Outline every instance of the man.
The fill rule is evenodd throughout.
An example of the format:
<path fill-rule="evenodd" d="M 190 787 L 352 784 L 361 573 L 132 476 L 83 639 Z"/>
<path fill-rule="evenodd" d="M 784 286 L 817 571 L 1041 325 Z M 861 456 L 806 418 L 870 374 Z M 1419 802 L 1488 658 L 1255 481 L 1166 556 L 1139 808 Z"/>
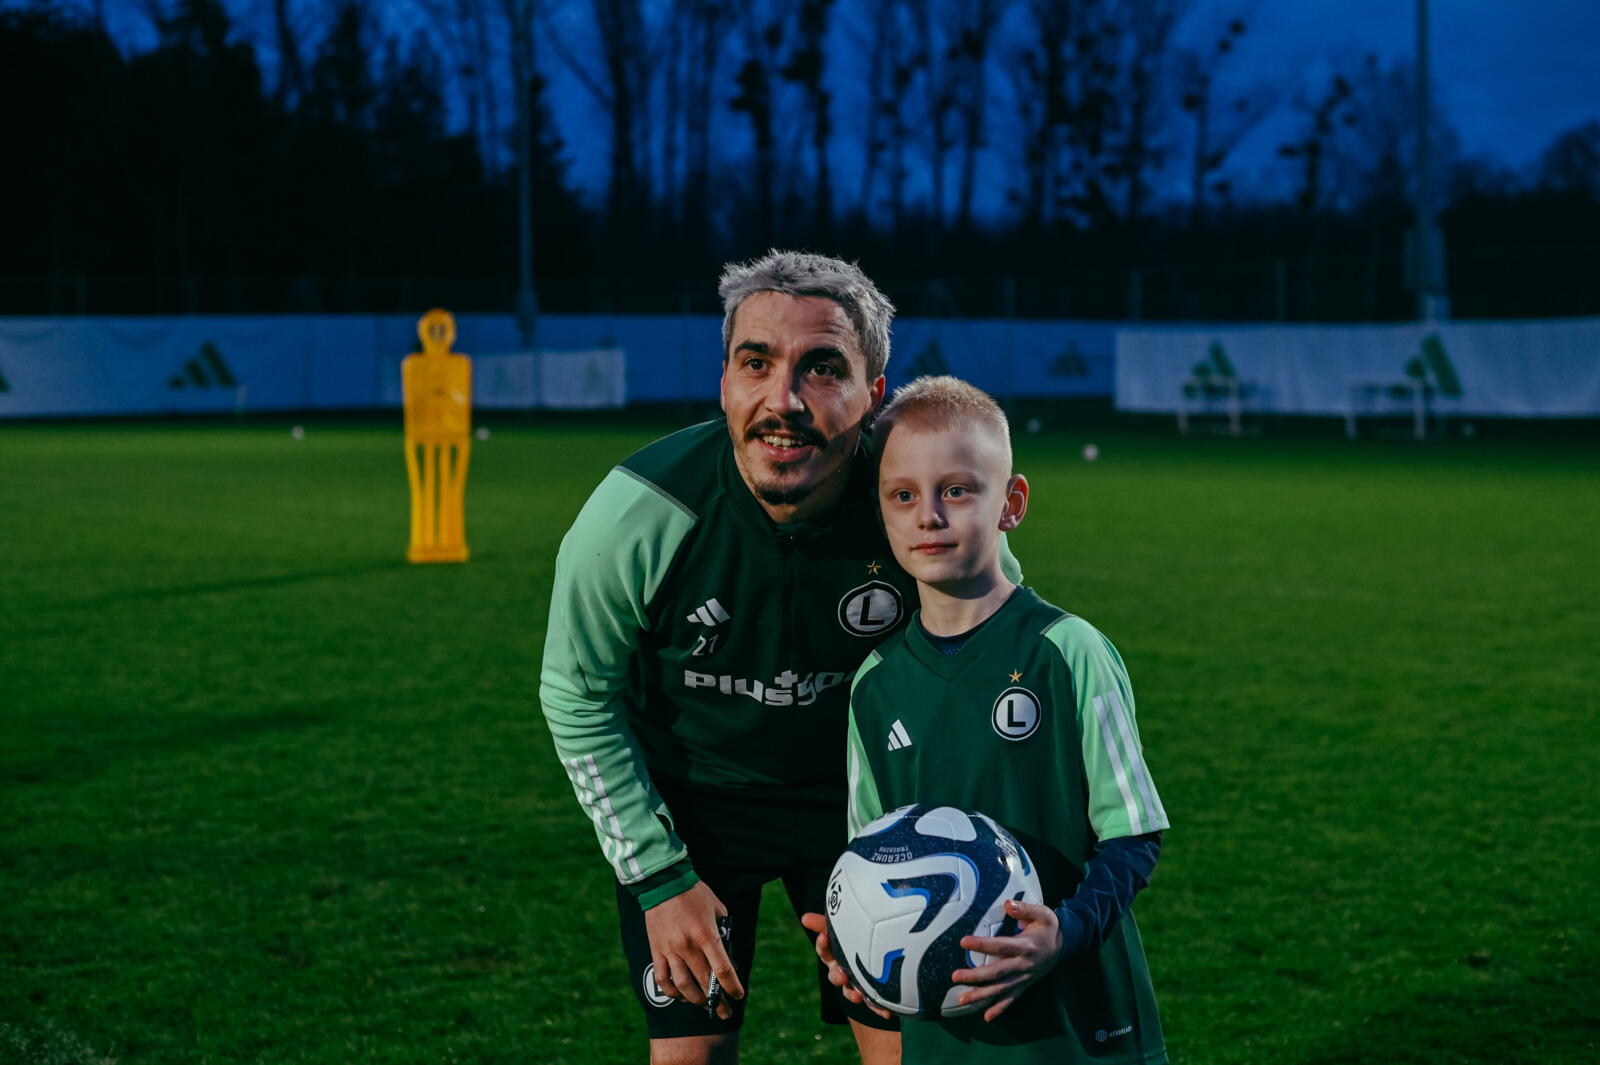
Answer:
<path fill-rule="evenodd" d="M 842 758 L 849 678 L 870 651 L 900 625 L 915 584 L 894 564 L 874 511 L 875 472 L 862 433 L 882 399 L 893 306 L 856 266 L 822 256 L 775 251 L 760 260 L 729 266 L 719 285 L 725 308 L 721 400 L 725 419 L 689 428 L 649 445 L 610 472 L 585 505 L 558 553 L 540 696 L 558 753 L 615 871 L 623 944 L 657 1064 L 735 1062 L 762 884 L 781 878 L 796 914 L 819 908 L 828 872 L 842 845 L 845 787 Z M 842 998 L 818 967 L 825 1021 L 850 1020 L 863 1060 L 874 1065 L 898 1060 L 893 1024 Z"/>
<path fill-rule="evenodd" d="M 796 916 L 819 907 L 841 840 L 846 793 L 842 758 L 849 679 L 870 651 L 898 628 L 916 585 L 895 564 L 874 511 L 875 471 L 861 434 L 881 400 L 894 308 L 858 267 L 829 257 L 777 251 L 723 272 L 723 418 L 661 438 L 608 473 L 564 538 L 556 566 L 540 694 L 555 746 L 618 878 L 618 910 L 632 987 L 644 1010 L 654 1064 L 735 1061 L 762 884 L 782 879 Z M 894 1024 L 843 998 L 818 968 L 823 1020 L 849 1021 L 868 1065 L 899 1060 Z M 713 978 L 724 998 L 705 1009 Z"/>

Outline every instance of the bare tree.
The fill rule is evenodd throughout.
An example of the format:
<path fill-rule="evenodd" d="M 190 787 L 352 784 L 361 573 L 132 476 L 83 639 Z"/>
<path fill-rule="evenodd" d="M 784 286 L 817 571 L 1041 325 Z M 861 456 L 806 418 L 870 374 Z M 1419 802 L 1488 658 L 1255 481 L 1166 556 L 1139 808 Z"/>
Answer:
<path fill-rule="evenodd" d="M 132 0 L 132 7 L 140 13 L 150 24 L 159 36 L 172 17 L 167 0 Z"/>
<path fill-rule="evenodd" d="M 303 95 L 305 88 L 305 73 L 301 51 L 301 36 L 292 0 L 272 0 L 272 12 L 273 30 L 279 66 L 275 98 L 280 107 L 288 108 Z"/>
<path fill-rule="evenodd" d="M 802 0 L 796 13 L 795 45 L 781 72 L 782 76 L 800 87 L 810 113 L 810 134 L 815 182 L 811 193 L 813 205 L 811 227 L 817 238 L 825 241 L 831 228 L 833 193 L 827 146 L 832 129 L 829 111 L 832 96 L 824 83 L 824 41 L 828 32 L 829 15 L 834 0 Z"/>
<path fill-rule="evenodd" d="M 523 346 L 531 349 L 536 334 L 539 311 L 534 275 L 534 225 L 532 195 L 533 173 L 533 114 L 537 91 L 536 21 L 541 13 L 539 0 L 500 0 L 508 34 L 513 106 L 516 124 L 515 144 L 518 215 L 518 285 L 516 311 Z"/>
<path fill-rule="evenodd" d="M 1537 184 L 1545 188 L 1569 192 L 1586 192 L 1591 196 L 1600 196 L 1600 121 L 1590 120 L 1557 136 L 1540 156 L 1537 166 Z"/>
<path fill-rule="evenodd" d="M 1190 0 L 1145 0 L 1141 3 L 1121 5 L 1115 9 L 1120 21 L 1122 87 L 1118 95 L 1123 110 L 1112 166 L 1114 177 L 1121 181 L 1124 217 L 1137 227 L 1144 216 L 1150 171 L 1160 168 L 1164 161 L 1161 144 L 1167 85 L 1172 79 L 1174 60 L 1171 35 L 1189 6 Z"/>
<path fill-rule="evenodd" d="M 1018 109 L 1023 187 L 1013 195 L 1021 204 L 1024 226 L 1037 231 L 1050 229 L 1055 223 L 1059 133 L 1064 124 L 1064 98 L 1060 89 L 1065 79 L 1066 42 L 1073 30 L 1077 9 L 1075 4 L 1034 2 L 1029 7 L 1035 33 L 1031 44 L 1023 46 L 1005 67 L 1012 75 Z"/>
<path fill-rule="evenodd" d="M 865 15 L 865 33 L 856 33 L 854 42 L 865 77 L 866 101 L 861 174 L 856 203 L 867 216 L 886 206 L 891 238 L 900 232 L 906 208 L 906 157 L 912 141 L 913 86 L 920 78 L 921 58 L 910 27 L 918 0 L 873 0 L 850 8 Z M 886 200 L 879 202 L 879 185 L 887 190 Z"/>
<path fill-rule="evenodd" d="M 1221 190 L 1211 184 L 1234 149 L 1276 108 L 1278 94 L 1270 88 L 1256 86 L 1239 91 L 1219 108 L 1217 83 L 1248 27 L 1245 18 L 1231 18 L 1208 51 L 1185 50 L 1179 57 L 1182 84 L 1181 106 L 1194 122 L 1191 156 L 1189 222 L 1196 226 L 1204 220 L 1208 193 Z"/>
<path fill-rule="evenodd" d="M 971 231 L 978 153 L 986 146 L 985 129 L 989 100 L 988 81 L 990 54 L 995 32 L 1011 0 L 963 0 L 958 10 L 958 23 L 948 53 L 955 81 L 953 104 L 959 123 L 961 142 L 957 218 L 957 229 L 962 232 Z"/>
<path fill-rule="evenodd" d="M 657 173 L 652 183 L 661 206 L 666 207 L 670 215 L 668 219 L 674 232 L 680 231 L 684 220 L 682 214 L 682 159 L 685 137 L 688 71 L 692 13 L 686 10 L 682 0 L 671 0 L 666 9 L 666 23 L 662 35 L 662 59 L 656 65 L 656 73 L 661 82 L 662 116 L 659 124 L 660 148 L 653 153 L 656 163 Z"/>
<path fill-rule="evenodd" d="M 1326 157 L 1339 127 L 1353 125 L 1357 119 L 1349 106 L 1353 89 L 1350 81 L 1343 73 L 1335 73 L 1322 92 L 1312 95 L 1302 94 L 1296 102 L 1305 122 L 1299 137 L 1278 147 L 1279 157 L 1300 161 L 1301 173 L 1296 203 L 1304 215 L 1312 214 L 1324 204 L 1322 184 Z M 1375 65 L 1375 58 L 1368 57 L 1367 64 Z"/>
<path fill-rule="evenodd" d="M 952 48 L 943 29 L 943 22 L 934 0 L 910 5 L 912 32 L 915 50 L 913 64 L 918 73 L 917 82 L 924 105 L 923 126 L 926 139 L 924 144 L 931 184 L 930 225 L 929 237 L 935 250 L 941 242 L 946 215 L 946 172 L 948 155 L 957 142 L 955 127 L 957 112 L 957 82 L 951 64 Z"/>
<path fill-rule="evenodd" d="M 683 177 L 679 221 L 697 224 L 708 218 L 710 211 L 710 183 L 712 170 L 711 133 L 717 100 L 713 92 L 718 64 L 735 13 L 731 0 L 678 0 L 677 19 L 682 28 L 683 50 L 679 57 L 682 68 L 682 87 L 680 99 L 683 124 Z"/>
<path fill-rule="evenodd" d="M 871 0 L 857 8 L 866 12 L 868 29 L 865 35 L 857 37 L 854 42 L 864 68 L 867 94 L 861 175 L 857 193 L 857 203 L 863 212 L 870 213 L 874 205 L 877 178 L 888 146 L 888 133 L 898 113 L 899 94 L 895 86 L 895 74 L 899 59 L 898 43 L 903 39 L 896 26 L 900 0 Z"/>
<path fill-rule="evenodd" d="M 610 169 L 608 211 L 616 235 L 636 233 L 635 225 L 642 216 L 642 184 L 635 147 L 648 142 L 647 130 L 649 117 L 647 91 L 650 80 L 642 8 L 632 0 L 591 0 L 600 46 L 600 57 L 610 121 Z"/>
<path fill-rule="evenodd" d="M 501 97 L 512 80 L 509 71 L 513 38 L 520 40 L 520 33 L 513 33 L 510 22 L 516 11 L 502 0 L 414 0 L 428 18 L 433 39 L 449 54 L 448 66 L 466 113 L 466 125 L 475 142 L 486 173 L 494 175 L 504 171 L 507 145 L 506 131 L 500 127 Z M 505 42 L 505 47 L 495 48 L 496 42 Z M 513 150 L 512 165 L 517 165 Z"/>
<path fill-rule="evenodd" d="M 767 20 L 760 10 L 747 9 L 743 22 L 744 35 L 748 54 L 740 66 L 735 81 L 739 91 L 728 103 L 734 111 L 747 115 L 751 126 L 755 152 L 754 181 L 754 199 L 761 244 L 770 244 L 773 238 L 776 202 L 775 188 L 776 146 L 774 123 L 774 106 L 777 88 L 773 82 L 783 39 L 783 26 L 777 19 Z"/>
<path fill-rule="evenodd" d="M 1121 86 L 1121 27 L 1114 15 L 1092 0 L 1031 0 L 1030 12 L 1036 31 L 1037 47 L 1027 49 L 1018 59 L 1025 167 L 1027 171 L 1026 214 L 1043 224 L 1066 221 L 1086 227 L 1116 216 L 1110 183 L 1116 172 L 1112 155 L 1121 114 L 1118 93 Z"/>
<path fill-rule="evenodd" d="M 1377 202 L 1392 204 L 1416 203 L 1418 175 L 1412 163 L 1416 156 L 1417 116 L 1416 69 L 1408 60 L 1384 66 L 1371 59 L 1351 73 L 1350 119 L 1337 130 L 1330 146 L 1329 167 L 1340 195 L 1337 206 L 1354 211 Z M 1429 150 L 1434 160 L 1432 202 L 1443 202 L 1449 175 L 1463 157 L 1459 136 L 1440 103 L 1440 93 L 1430 93 Z"/>
<path fill-rule="evenodd" d="M 462 34 L 466 61 L 462 71 L 464 85 L 468 87 L 467 98 L 474 130 L 489 173 L 499 173 L 502 167 L 499 91 L 500 80 L 496 75 L 496 57 L 491 45 L 491 21 L 494 17 L 493 0 L 455 0 L 458 21 L 465 30 Z"/>
<path fill-rule="evenodd" d="M 596 33 L 598 55 L 591 59 L 572 50 L 547 12 L 543 21 L 546 41 L 572 74 L 606 112 L 610 136 L 610 162 L 606 199 L 611 248 L 620 251 L 637 241 L 646 212 L 648 189 L 638 154 L 652 143 L 652 89 L 657 83 L 654 68 L 664 50 L 648 46 L 653 27 L 646 24 L 646 9 L 634 0 L 589 0 L 586 10 Z"/>
<path fill-rule="evenodd" d="M 377 95 L 374 62 L 379 35 L 368 0 L 341 0 L 332 15 L 332 23 L 310 68 L 307 83 L 308 106 L 311 113 L 325 121 L 355 129 L 371 129 Z"/>

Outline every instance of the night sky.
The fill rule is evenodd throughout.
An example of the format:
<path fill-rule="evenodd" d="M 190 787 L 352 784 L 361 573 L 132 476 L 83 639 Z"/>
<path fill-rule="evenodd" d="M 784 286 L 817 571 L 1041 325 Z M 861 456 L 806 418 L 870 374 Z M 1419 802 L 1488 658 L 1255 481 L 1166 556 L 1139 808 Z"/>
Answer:
<path fill-rule="evenodd" d="M 1600 4 L 1594 0 L 1431 0 L 1429 7 L 1432 73 L 1443 111 L 1458 129 L 1467 155 L 1489 154 L 1516 168 L 1533 161 L 1558 133 L 1600 116 Z M 1415 48 L 1415 4 L 1407 0 L 1258 0 L 1243 6 L 1253 12 L 1251 29 L 1240 47 L 1240 65 L 1256 76 L 1291 85 L 1323 79 L 1336 59 L 1374 54 L 1384 61 L 1410 58 Z M 1197 18 L 1217 24 L 1241 6 L 1218 0 L 1203 0 Z M 1254 139 L 1276 143 L 1272 129 L 1263 128 Z"/>
<path fill-rule="evenodd" d="M 1531 164 L 1557 134 L 1600 115 L 1600 0 L 1430 0 L 1432 64 L 1438 104 L 1459 133 L 1466 156 L 1488 156 L 1517 170 Z M 1370 53 L 1386 65 L 1411 57 L 1415 46 L 1415 6 L 1410 0 L 1198 0 L 1178 33 L 1183 42 L 1203 48 L 1232 16 L 1242 15 L 1250 27 L 1219 83 L 1221 88 L 1246 85 L 1269 87 L 1281 97 L 1277 109 L 1237 150 L 1227 168 L 1239 187 L 1274 196 L 1286 193 L 1291 169 L 1274 158 L 1276 147 L 1292 135 L 1298 116 L 1293 104 L 1298 91 L 1315 92 L 1339 65 L 1348 68 Z M 597 105 L 547 49 L 542 57 L 555 85 L 551 100 L 571 150 L 572 178 L 591 191 L 603 185 L 606 165 L 605 126 Z M 130 48 L 148 47 L 154 38 L 137 0 L 106 0 L 114 34 Z M 552 0 L 570 50 L 584 54 L 589 33 L 586 0 Z M 382 22 L 404 32 L 424 18 L 412 0 L 374 0 Z M 838 121 L 837 165 L 848 173 L 859 156 L 846 113 Z M 852 17 L 849 0 L 836 7 L 835 28 Z M 20 0 L 0 0 L 0 7 L 15 6 Z"/>

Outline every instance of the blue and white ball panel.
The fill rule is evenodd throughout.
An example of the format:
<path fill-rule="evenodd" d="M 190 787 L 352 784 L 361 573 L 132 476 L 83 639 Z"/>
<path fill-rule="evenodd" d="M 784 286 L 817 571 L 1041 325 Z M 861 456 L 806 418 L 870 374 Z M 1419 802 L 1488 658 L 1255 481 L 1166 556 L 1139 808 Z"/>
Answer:
<path fill-rule="evenodd" d="M 906 1016 L 957 1016 L 980 1008 L 955 1003 L 965 988 L 949 982 L 952 971 L 984 964 L 988 956 L 968 952 L 958 945 L 962 937 L 1014 934 L 1016 923 L 1003 912 L 1005 899 L 1042 900 L 1037 875 L 1021 846 L 989 817 L 945 806 L 913 805 L 886 814 L 863 828 L 837 863 L 830 878 L 827 901 L 830 936 L 835 956 L 868 998 L 881 1007 Z"/>

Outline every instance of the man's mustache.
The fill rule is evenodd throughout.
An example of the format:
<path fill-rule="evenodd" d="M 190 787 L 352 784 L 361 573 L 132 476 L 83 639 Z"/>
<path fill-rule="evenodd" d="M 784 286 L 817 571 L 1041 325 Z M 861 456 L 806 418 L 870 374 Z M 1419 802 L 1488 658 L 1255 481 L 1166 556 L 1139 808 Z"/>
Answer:
<path fill-rule="evenodd" d="M 815 430 L 805 426 L 787 423 L 774 419 L 769 419 L 749 429 L 746 439 L 753 440 L 765 434 L 782 433 L 798 439 L 801 443 L 825 446 L 827 442 L 826 438 Z"/>

